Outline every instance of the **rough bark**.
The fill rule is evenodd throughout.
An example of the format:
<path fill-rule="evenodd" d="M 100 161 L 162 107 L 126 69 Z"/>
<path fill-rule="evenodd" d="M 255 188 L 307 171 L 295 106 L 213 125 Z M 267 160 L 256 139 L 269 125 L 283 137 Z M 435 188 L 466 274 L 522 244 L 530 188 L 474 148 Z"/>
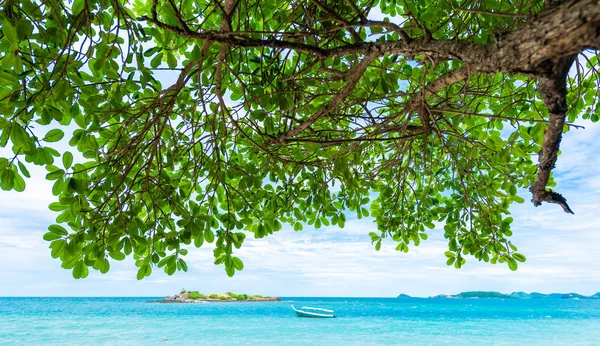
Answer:
<path fill-rule="evenodd" d="M 538 65 L 547 60 L 571 54 L 575 54 L 587 48 L 600 49 L 600 2 L 596 0 L 575 0 L 563 3 L 541 13 L 522 27 L 499 38 L 490 45 L 483 45 L 457 40 L 433 40 L 429 38 L 423 38 L 408 40 L 369 42 L 363 42 L 327 49 L 301 42 L 276 39 L 267 40 L 250 38 L 250 33 L 240 33 L 233 31 L 196 31 L 183 27 L 170 26 L 159 21 L 155 13 L 152 18 L 141 17 L 164 29 L 185 37 L 224 43 L 237 47 L 263 47 L 282 48 L 313 53 L 321 59 L 350 54 L 376 55 L 397 54 L 408 56 L 422 56 L 440 59 L 454 59 L 470 64 L 472 72 L 534 73 Z M 362 25 L 356 22 L 357 27 Z"/>
<path fill-rule="evenodd" d="M 488 54 L 481 59 L 482 63 L 479 67 L 482 71 L 503 72 L 543 74 L 545 70 L 537 71 L 540 65 L 549 60 L 554 60 L 563 56 L 580 53 L 583 49 L 593 48 L 600 49 L 600 0 L 580 0 L 578 1 L 569 1 L 543 12 L 527 24 L 515 31 L 498 40 L 488 48 Z"/>
<path fill-rule="evenodd" d="M 324 53 L 328 56 L 366 51 L 387 54 L 420 55 L 434 58 L 455 59 L 471 65 L 471 72 L 508 73 L 520 73 L 536 75 L 538 66 L 548 60 L 571 54 L 576 54 L 585 49 L 593 48 L 600 49 L 600 0 L 576 0 L 564 3 L 543 12 L 520 28 L 505 35 L 500 35 L 491 45 L 479 45 L 461 41 L 438 41 L 425 38 L 409 41 L 366 43 L 350 47 L 340 47 Z"/>
<path fill-rule="evenodd" d="M 544 134 L 544 141 L 539 156 L 539 160 L 537 178 L 529 190 L 532 192 L 533 197 L 532 201 L 535 206 L 539 206 L 543 201 L 561 205 L 565 212 L 573 214 L 564 197 L 560 194 L 546 188 L 552 170 L 555 166 L 562 136 L 567 109 L 566 96 L 567 92 L 566 85 L 566 80 L 569 70 L 577 56 L 571 55 L 547 62 L 538 68 L 543 71 L 539 79 L 539 90 L 542 99 L 549 111 L 550 115 L 547 128 Z"/>

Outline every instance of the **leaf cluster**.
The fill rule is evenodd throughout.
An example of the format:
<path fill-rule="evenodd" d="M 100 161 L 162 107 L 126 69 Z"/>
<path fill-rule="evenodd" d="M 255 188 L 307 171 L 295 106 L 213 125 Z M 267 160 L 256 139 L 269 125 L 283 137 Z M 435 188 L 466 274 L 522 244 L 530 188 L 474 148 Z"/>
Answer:
<path fill-rule="evenodd" d="M 48 207 L 58 215 L 43 238 L 50 243 L 51 255 L 77 278 L 87 278 L 90 267 L 106 274 L 111 262 L 133 257 L 140 280 L 159 268 L 169 275 L 189 269 L 184 259 L 190 247 L 212 246 L 215 260 L 231 277 L 245 265 L 235 254 L 249 235 L 260 239 L 282 229 L 286 223 L 296 231 L 335 225 L 343 228 L 349 214 L 373 218 L 378 230 L 369 234 L 377 251 L 390 239 L 402 253 L 426 239 L 433 229 L 442 229 L 448 243 L 447 264 L 460 268 L 469 254 L 481 262 L 506 263 L 513 271 L 525 258 L 510 241 L 512 218 L 508 217 L 510 204 L 524 202 L 517 192 L 532 185 L 537 169 L 531 158 L 540 150 L 548 113 L 536 93 L 536 81 L 520 74 L 476 73 L 424 95 L 441 77 L 454 74 L 466 65 L 454 56 L 386 54 L 375 57 L 354 49 L 376 43 L 427 39 L 489 44 L 499 32 L 512 30 L 543 8 L 543 1 L 515 1 L 468 3 L 445 1 L 293 1 L 243 0 L 226 10 L 218 0 L 178 1 L 28 0 L 4 2 L 0 8 L 0 147 L 11 148 L 13 156 L 0 158 L 0 188 L 23 192 L 30 165 L 44 166 L 56 200 Z M 579 57 L 577 74 L 569 79 L 569 121 L 598 118 L 598 55 L 589 52 Z M 378 6 L 385 20 L 370 20 L 370 11 Z M 73 149 L 59 151 L 59 142 Z M 189 33 L 204 33 L 206 40 Z"/>

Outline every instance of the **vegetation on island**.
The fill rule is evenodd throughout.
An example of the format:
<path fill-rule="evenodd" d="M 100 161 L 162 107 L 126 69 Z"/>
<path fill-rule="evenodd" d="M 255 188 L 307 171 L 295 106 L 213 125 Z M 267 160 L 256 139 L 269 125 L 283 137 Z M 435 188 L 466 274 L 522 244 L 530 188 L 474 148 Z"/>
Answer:
<path fill-rule="evenodd" d="M 510 299 L 514 299 L 510 295 L 506 295 L 498 292 L 482 291 L 470 291 L 468 292 L 463 292 L 456 295 L 451 296 L 453 297 L 460 298 L 493 298 Z"/>
<path fill-rule="evenodd" d="M 225 294 L 203 294 L 198 291 L 188 291 L 184 289 L 178 294 L 185 298 L 192 300 L 212 300 L 231 301 L 266 300 L 270 300 L 277 298 L 273 297 L 259 295 L 237 294 L 232 292 L 228 292 Z"/>
<path fill-rule="evenodd" d="M 0 5 L 0 147 L 7 149 L 0 158 L 0 189 L 7 191 L 24 191 L 33 165 L 45 167 L 55 201 L 48 206 L 57 216 L 43 237 L 50 245 L 50 254 L 77 278 L 86 278 L 90 267 L 106 274 L 112 262 L 133 257 L 139 280 L 160 269 L 171 275 L 189 269 L 185 260 L 189 248 L 214 243 L 214 264 L 223 265 L 229 277 L 245 267 L 236 253 L 248 235 L 261 239 L 287 226 L 295 230 L 345 225 L 347 217 L 371 217 L 378 228 L 369 235 L 376 250 L 391 242 L 402 253 L 426 240 L 430 231 L 440 225 L 448 243 L 447 264 L 460 268 L 469 257 L 515 269 L 525 258 L 511 241 L 510 205 L 524 202 L 523 189 L 529 189 L 534 206 L 552 202 L 572 214 L 564 196 L 552 190 L 562 134 L 578 127 L 581 120 L 599 121 L 599 91 L 600 5 L 597 0 L 411 1 L 383 0 L 126 0 L 5 0 Z"/>

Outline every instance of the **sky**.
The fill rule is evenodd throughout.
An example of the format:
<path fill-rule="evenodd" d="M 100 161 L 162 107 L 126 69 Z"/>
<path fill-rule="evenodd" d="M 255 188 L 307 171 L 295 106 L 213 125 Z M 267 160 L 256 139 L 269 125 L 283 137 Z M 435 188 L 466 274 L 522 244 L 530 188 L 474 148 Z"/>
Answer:
<path fill-rule="evenodd" d="M 74 280 L 70 271 L 62 269 L 59 261 L 51 258 L 48 243 L 41 238 L 57 216 L 46 207 L 53 201 L 50 182 L 45 181 L 43 169 L 30 169 L 33 177 L 27 180 L 27 190 L 22 193 L 0 191 L 0 296 L 164 296 L 178 293 L 182 288 L 210 293 L 231 291 L 240 293 L 287 296 L 394 297 L 401 293 L 419 297 L 473 290 L 555 292 L 576 292 L 590 295 L 600 290 L 600 182 L 600 125 L 579 121 L 586 129 L 572 130 L 565 135 L 561 146 L 562 152 L 555 170 L 557 185 L 555 189 L 566 197 L 575 215 L 565 214 L 558 205 L 545 204 L 536 208 L 529 201 L 531 197 L 526 190 L 518 192 L 527 202 L 512 206 L 514 243 L 527 258 L 527 262 L 521 264 L 517 272 L 512 272 L 503 264 L 493 265 L 470 258 L 461 270 L 446 266 L 444 253 L 447 249 L 441 227 L 429 231 L 429 239 L 406 254 L 394 250 L 396 244 L 389 240 L 376 252 L 367 233 L 377 228 L 371 219 L 349 219 L 344 229 L 332 227 L 315 230 L 305 226 L 304 232 L 294 232 L 289 226 L 264 239 L 255 239 L 250 235 L 235 255 L 243 259 L 246 268 L 229 279 L 222 266 L 213 265 L 212 247 L 206 246 L 196 250 L 192 245 L 186 259 L 190 271 L 169 276 L 156 269 L 152 276 L 141 281 L 136 280 L 136 268 L 132 260 L 111 263 L 111 270 L 105 275 L 91 269 L 88 279 Z"/>

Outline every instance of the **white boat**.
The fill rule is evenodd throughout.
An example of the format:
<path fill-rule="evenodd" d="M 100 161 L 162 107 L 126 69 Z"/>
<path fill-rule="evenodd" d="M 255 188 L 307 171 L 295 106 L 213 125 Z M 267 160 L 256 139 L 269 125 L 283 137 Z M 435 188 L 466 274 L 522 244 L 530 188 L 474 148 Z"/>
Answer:
<path fill-rule="evenodd" d="M 297 309 L 292 305 L 291 306 L 292 308 L 298 317 L 321 318 L 336 318 L 336 317 L 333 310 L 329 310 L 320 308 L 306 307 L 302 307 L 301 310 Z"/>

